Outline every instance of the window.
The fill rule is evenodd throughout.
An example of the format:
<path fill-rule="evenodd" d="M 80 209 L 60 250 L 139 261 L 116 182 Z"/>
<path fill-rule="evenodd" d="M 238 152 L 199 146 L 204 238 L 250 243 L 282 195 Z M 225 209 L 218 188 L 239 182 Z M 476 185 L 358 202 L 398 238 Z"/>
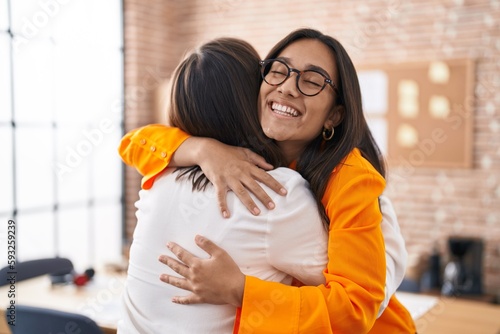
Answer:
<path fill-rule="evenodd" d="M 385 157 L 388 153 L 387 132 L 388 126 L 387 122 L 388 102 L 388 79 L 385 72 L 378 70 L 360 71 L 358 75 L 362 97 L 363 108 L 367 122 L 374 138 L 381 151 Z"/>
<path fill-rule="evenodd" d="M 0 156 L 0 207 L 2 254 L 6 254 L 6 227 L 9 219 L 16 221 L 17 261 L 56 256 L 69 257 L 78 270 L 121 259 L 123 222 L 122 206 L 122 165 L 116 149 L 123 132 L 123 49 L 122 4 L 119 0 L 102 1 L 74 0 L 16 1 L 0 0 L 0 104 Z"/>

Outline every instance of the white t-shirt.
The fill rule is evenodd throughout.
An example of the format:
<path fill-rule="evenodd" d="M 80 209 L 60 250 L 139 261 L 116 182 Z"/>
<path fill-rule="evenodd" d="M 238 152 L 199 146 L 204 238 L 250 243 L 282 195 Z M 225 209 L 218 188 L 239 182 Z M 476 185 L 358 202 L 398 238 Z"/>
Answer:
<path fill-rule="evenodd" d="M 160 282 L 159 277 L 161 273 L 177 274 L 157 260 L 160 254 L 171 254 L 165 245 L 169 241 L 174 241 L 195 255 L 206 258 L 207 254 L 194 244 L 195 235 L 200 234 L 210 239 L 229 253 L 244 274 L 267 280 L 290 284 L 292 276 L 307 285 L 315 286 L 326 282 L 322 273 L 327 263 L 327 233 L 319 216 L 316 203 L 305 180 L 296 172 L 285 167 L 268 172 L 289 191 L 286 196 L 281 196 L 262 185 L 276 204 L 276 209 L 268 210 L 261 206 L 261 214 L 254 217 L 231 191 L 227 196 L 228 207 L 232 215 L 229 219 L 222 219 L 212 185 L 208 186 L 206 191 L 192 191 L 192 183 L 186 179 L 175 181 L 177 174 L 169 168 L 158 178 L 150 190 L 140 190 L 140 200 L 136 203 L 138 220 L 130 253 L 128 275 L 123 297 L 123 317 L 118 326 L 118 333 L 152 333 L 232 333 L 236 309 L 229 305 L 179 305 L 171 302 L 172 297 L 187 295 L 191 292 Z"/>
<path fill-rule="evenodd" d="M 380 317 L 383 312 L 388 305 L 390 299 L 402 282 L 406 271 L 408 255 L 405 245 L 405 241 L 401 233 L 396 214 L 391 201 L 385 196 L 380 196 L 379 200 L 383 221 L 382 219 L 381 227 L 384 239 L 386 256 L 386 275 L 385 298 L 380 307 L 378 316 Z"/>

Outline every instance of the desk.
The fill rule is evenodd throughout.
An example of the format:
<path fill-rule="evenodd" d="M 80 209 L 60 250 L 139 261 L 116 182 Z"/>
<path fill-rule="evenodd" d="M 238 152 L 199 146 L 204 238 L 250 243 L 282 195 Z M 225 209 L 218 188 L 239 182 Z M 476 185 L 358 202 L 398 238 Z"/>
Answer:
<path fill-rule="evenodd" d="M 500 306 L 482 302 L 474 301 L 451 297 L 436 296 L 438 297 L 398 292 L 396 294 L 401 303 L 407 307 L 415 321 L 417 328 L 418 334 L 469 334 L 473 333 L 490 334 L 500 334 Z"/>
<path fill-rule="evenodd" d="M 117 322 L 120 316 L 120 302 L 126 276 L 118 274 L 109 274 L 101 275 L 97 274 L 92 281 L 82 287 L 77 287 L 73 285 L 52 286 L 48 276 L 43 276 L 16 283 L 16 304 L 21 304 L 54 309 L 69 312 L 83 314 L 94 320 L 103 330 L 106 334 L 116 333 L 116 328 Z M 10 333 L 7 326 L 3 312 L 8 304 L 7 292 L 9 287 L 0 287 L 0 296 L 2 311 L 0 325 L 0 334 Z"/>
<path fill-rule="evenodd" d="M 107 334 L 116 333 L 116 325 L 120 315 L 120 300 L 126 276 L 119 274 L 108 274 L 104 275 L 97 275 L 88 285 L 79 288 L 72 285 L 58 286 L 52 287 L 48 275 L 16 283 L 17 304 L 22 304 L 49 308 L 86 315 L 95 321 Z M 397 292 L 398 299 L 406 306 L 414 318 L 419 334 L 468 334 L 472 333 L 491 334 L 500 334 L 500 306 L 474 301 L 452 298 L 428 296 L 401 292 Z M 8 287 L 0 287 L 0 298 L 2 310 L 8 305 L 7 295 Z M 10 333 L 5 322 L 5 317 L 1 313 L 0 326 L 0 334 L 6 334 Z"/>

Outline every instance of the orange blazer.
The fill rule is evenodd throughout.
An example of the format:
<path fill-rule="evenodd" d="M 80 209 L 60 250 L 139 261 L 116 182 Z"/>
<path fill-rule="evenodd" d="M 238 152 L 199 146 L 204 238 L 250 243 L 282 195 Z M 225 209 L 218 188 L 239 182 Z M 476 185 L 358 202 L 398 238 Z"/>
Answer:
<path fill-rule="evenodd" d="M 247 276 L 245 286 L 242 307 L 238 309 L 234 332 L 242 334 L 253 333 L 326 333 L 416 333 L 415 325 L 409 313 L 394 296 L 381 316 L 377 320 L 377 314 L 384 295 L 386 267 L 384 242 L 380 225 L 382 218 L 377 200 L 385 188 L 385 180 L 361 154 L 358 149 L 354 149 L 346 158 L 343 164 L 332 172 L 322 202 L 330 219 L 328 252 L 329 262 L 324 272 L 326 284 L 314 287 L 310 286 L 295 287 Z M 122 140 L 118 151 L 125 163 L 137 168 L 144 177 L 142 184 L 145 189 L 150 188 L 159 172 L 166 168 L 173 153 L 190 136 L 176 128 L 169 128 L 162 125 L 151 125 L 129 132 Z"/>

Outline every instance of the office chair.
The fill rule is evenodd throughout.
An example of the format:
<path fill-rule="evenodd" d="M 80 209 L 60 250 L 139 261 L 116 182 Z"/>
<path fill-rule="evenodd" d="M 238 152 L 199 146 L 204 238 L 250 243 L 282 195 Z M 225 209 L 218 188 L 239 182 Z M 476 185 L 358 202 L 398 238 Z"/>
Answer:
<path fill-rule="evenodd" d="M 8 326 L 13 334 L 43 334 L 70 333 L 93 334 L 104 334 L 97 324 L 89 318 L 83 315 L 42 308 L 20 305 L 16 305 L 16 309 L 15 326 Z M 8 311 L 6 311 L 7 322 L 12 321 L 9 318 Z"/>
<path fill-rule="evenodd" d="M 68 258 L 47 258 L 45 259 L 40 259 L 21 262 L 16 263 L 13 269 L 8 266 L 5 267 L 0 270 L 0 286 L 10 284 L 10 276 L 14 276 L 16 282 L 48 274 L 55 276 L 63 276 L 73 272 L 73 264 Z"/>

